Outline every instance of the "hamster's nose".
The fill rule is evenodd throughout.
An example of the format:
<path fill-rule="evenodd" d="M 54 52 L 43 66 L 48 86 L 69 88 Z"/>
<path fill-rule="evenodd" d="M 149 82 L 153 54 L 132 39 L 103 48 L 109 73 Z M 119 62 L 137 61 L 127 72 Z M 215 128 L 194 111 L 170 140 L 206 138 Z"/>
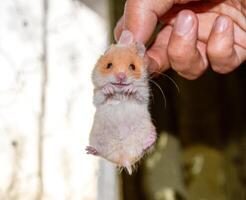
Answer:
<path fill-rule="evenodd" d="M 126 74 L 123 72 L 118 72 L 120 73 L 116 74 L 116 77 L 117 81 L 122 82 L 126 80 Z"/>

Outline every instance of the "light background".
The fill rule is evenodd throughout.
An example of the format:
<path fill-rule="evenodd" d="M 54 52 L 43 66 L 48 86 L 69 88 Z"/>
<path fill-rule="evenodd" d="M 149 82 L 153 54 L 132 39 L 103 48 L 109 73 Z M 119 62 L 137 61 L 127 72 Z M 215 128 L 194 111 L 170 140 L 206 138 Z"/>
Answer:
<path fill-rule="evenodd" d="M 88 137 L 93 120 L 94 108 L 92 104 L 92 94 L 93 88 L 90 77 L 92 69 L 98 57 L 108 45 L 109 26 L 108 19 L 108 0 L 97 1 L 55 0 L 0 0 L 0 7 L 0 200 L 32 200 L 36 199 L 53 200 L 117 200 L 117 192 L 116 172 L 113 166 L 92 156 L 86 155 L 84 149 L 88 142 Z"/>

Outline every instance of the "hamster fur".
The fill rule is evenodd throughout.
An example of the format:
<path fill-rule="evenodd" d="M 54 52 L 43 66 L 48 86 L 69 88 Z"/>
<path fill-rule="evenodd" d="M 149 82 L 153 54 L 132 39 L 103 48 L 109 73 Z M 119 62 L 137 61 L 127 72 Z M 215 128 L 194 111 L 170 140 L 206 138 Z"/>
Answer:
<path fill-rule="evenodd" d="M 124 44 L 123 42 L 113 45 L 106 51 L 104 55 L 100 57 L 92 73 L 92 79 L 94 86 L 94 104 L 96 107 L 96 111 L 89 141 L 90 145 L 86 149 L 89 154 L 98 155 L 116 164 L 120 167 L 125 167 L 131 175 L 132 167 L 156 141 L 156 131 L 154 126 L 148 109 L 149 101 L 149 88 L 147 67 L 144 61 L 144 56 L 145 50 L 144 46 L 134 43 L 129 33 L 125 33 Z"/>

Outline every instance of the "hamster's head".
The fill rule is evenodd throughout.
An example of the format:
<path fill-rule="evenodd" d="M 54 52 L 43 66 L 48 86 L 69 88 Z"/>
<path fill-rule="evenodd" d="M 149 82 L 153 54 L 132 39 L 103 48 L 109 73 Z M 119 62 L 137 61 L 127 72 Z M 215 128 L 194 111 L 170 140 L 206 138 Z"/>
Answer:
<path fill-rule="evenodd" d="M 139 85 L 144 82 L 147 82 L 147 66 L 144 59 L 145 49 L 144 45 L 141 45 L 137 43 L 126 44 L 128 45 L 117 44 L 113 45 L 106 51 L 104 55 L 101 56 L 96 65 L 94 69 L 92 77 L 95 87 L 102 87 L 108 84 L 111 84 L 118 88 L 122 88 L 131 84 L 137 87 Z"/>

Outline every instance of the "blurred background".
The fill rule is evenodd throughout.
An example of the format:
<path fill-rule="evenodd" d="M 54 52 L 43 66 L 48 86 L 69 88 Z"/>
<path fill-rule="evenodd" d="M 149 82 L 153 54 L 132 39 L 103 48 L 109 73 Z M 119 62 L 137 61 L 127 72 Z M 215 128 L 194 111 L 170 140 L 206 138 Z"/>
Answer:
<path fill-rule="evenodd" d="M 92 93 L 91 72 L 98 57 L 113 40 L 112 31 L 115 24 L 123 12 L 125 0 L 0 0 L 0 200 L 183 200 L 246 200 L 246 105 L 246 68 L 245 63 L 233 73 L 226 75 L 219 75 L 209 70 L 197 81 L 188 81 L 178 76 L 172 70 L 165 72 L 179 85 L 179 92 L 171 80 L 163 76 L 154 79 L 162 88 L 165 93 L 167 101 L 166 109 L 160 91 L 152 85 L 153 94 L 151 112 L 158 131 L 158 141 L 154 151 L 142 160 L 137 171 L 131 176 L 124 172 L 120 173 L 109 162 L 85 154 L 84 149 L 87 143 L 95 109 L 92 104 Z"/>

